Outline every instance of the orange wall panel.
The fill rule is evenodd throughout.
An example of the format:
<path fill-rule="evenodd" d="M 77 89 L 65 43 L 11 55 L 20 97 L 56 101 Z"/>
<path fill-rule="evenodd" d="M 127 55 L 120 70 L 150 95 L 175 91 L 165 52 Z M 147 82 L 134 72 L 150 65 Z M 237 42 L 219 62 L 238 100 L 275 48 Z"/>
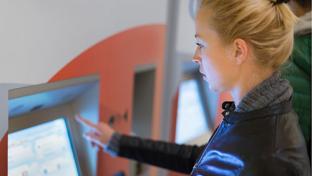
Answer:
<path fill-rule="evenodd" d="M 7 153 L 8 146 L 7 148 L 8 144 L 8 137 L 7 132 L 3 137 L 0 142 L 0 176 L 7 176 L 8 160 L 8 154 L 7 156 L 8 152 Z"/>
<path fill-rule="evenodd" d="M 100 81 L 99 103 L 100 115 L 99 119 L 103 122 L 108 122 L 108 118 L 113 113 L 108 110 L 121 113 L 128 111 L 129 117 L 127 122 L 120 122 L 115 124 L 113 128 L 122 133 L 128 133 L 131 131 L 132 117 L 132 109 L 135 69 L 136 65 L 155 64 L 156 68 L 155 92 L 153 120 L 152 138 L 158 139 L 159 135 L 159 125 L 160 106 L 162 90 L 162 78 L 165 38 L 165 25 L 161 24 L 154 25 L 140 26 L 114 35 L 102 41 L 88 49 L 75 58 L 51 78 L 49 82 L 57 81 L 94 74 L 98 74 Z M 97 176 L 112 175 L 118 171 L 125 171 L 127 176 L 129 166 L 127 160 L 119 158 L 112 158 L 107 154 L 99 150 L 98 157 Z M 150 174 L 155 175 L 155 171 Z"/>

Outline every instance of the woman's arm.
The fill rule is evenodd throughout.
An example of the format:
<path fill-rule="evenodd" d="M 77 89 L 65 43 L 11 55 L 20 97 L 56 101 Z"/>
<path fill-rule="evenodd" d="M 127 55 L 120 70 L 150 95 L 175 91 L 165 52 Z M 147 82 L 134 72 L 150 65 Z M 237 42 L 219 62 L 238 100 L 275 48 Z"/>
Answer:
<path fill-rule="evenodd" d="M 175 171 L 189 174 L 191 172 L 196 160 L 200 155 L 205 147 L 204 145 L 199 147 L 194 145 L 181 145 L 173 143 L 140 138 L 126 135 L 122 135 L 114 131 L 108 124 L 100 122 L 101 123 L 96 124 L 86 119 L 82 118 L 78 115 L 77 120 L 81 123 L 93 129 L 83 135 L 88 140 L 94 145 L 104 148 L 106 152 L 110 153 L 111 155 L 116 156 L 124 157 L 136 160 L 145 163 L 161 167 Z"/>
<path fill-rule="evenodd" d="M 188 174 L 191 173 L 193 167 L 197 159 L 200 155 L 205 147 L 205 145 L 201 146 L 191 145 L 181 145 L 173 143 L 168 142 L 158 141 L 125 135 L 121 135 L 119 143 L 118 151 L 117 155 L 123 157 L 136 160 L 145 163 L 157 166 L 171 170 Z"/>

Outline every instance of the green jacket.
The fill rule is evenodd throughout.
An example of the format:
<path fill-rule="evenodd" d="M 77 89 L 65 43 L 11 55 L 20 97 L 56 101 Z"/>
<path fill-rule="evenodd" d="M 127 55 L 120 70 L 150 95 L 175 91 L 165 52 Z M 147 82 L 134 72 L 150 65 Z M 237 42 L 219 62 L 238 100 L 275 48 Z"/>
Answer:
<path fill-rule="evenodd" d="M 310 154 L 311 136 L 311 27 L 308 31 L 303 34 L 301 33 L 295 33 L 295 37 L 294 48 L 290 59 L 288 63 L 283 66 L 282 72 L 284 78 L 288 79 L 293 88 L 293 106 L 299 117 L 299 123 L 308 146 L 308 150 Z"/>
<path fill-rule="evenodd" d="M 287 64 L 283 70 L 283 76 L 288 79 L 294 90 L 293 97 L 293 106 L 299 117 L 299 123 L 302 129 L 304 137 L 307 141 L 310 137 L 311 129 L 311 76 L 311 34 L 301 36 L 295 36 L 295 42 L 294 49 L 291 58 L 290 63 Z"/>

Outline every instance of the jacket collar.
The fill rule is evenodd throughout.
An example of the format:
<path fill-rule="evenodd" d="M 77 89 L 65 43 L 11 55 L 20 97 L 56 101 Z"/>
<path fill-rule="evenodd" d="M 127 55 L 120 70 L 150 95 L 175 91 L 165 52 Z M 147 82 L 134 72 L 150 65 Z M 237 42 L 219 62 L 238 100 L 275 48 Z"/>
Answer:
<path fill-rule="evenodd" d="M 254 119 L 267 116 L 272 116 L 284 113 L 290 112 L 292 109 L 291 96 L 292 98 L 292 89 L 288 81 L 281 78 L 280 72 L 274 72 L 272 76 L 262 82 L 250 91 L 246 95 L 241 101 L 237 107 L 235 105 L 233 101 L 227 101 L 222 104 L 224 120 L 231 123 L 248 120 Z"/>
<path fill-rule="evenodd" d="M 235 109 L 236 112 L 245 112 L 252 111 L 276 104 L 278 104 L 287 100 L 289 100 L 292 95 L 292 88 L 287 80 L 281 78 L 281 73 L 277 71 L 277 72 L 273 73 L 270 77 L 263 81 L 245 95 Z"/>
<path fill-rule="evenodd" d="M 224 119 L 223 120 L 229 123 L 236 123 L 244 121 L 257 119 L 266 117 L 271 116 L 282 115 L 280 114 L 288 113 L 292 111 L 292 106 L 291 99 L 285 101 L 278 104 L 277 104 L 263 108 L 252 111 L 246 112 L 237 112 L 233 111 L 233 105 L 235 109 L 235 105 L 234 102 L 224 102 L 222 106 L 223 106 L 224 111 L 222 113 L 224 117 Z"/>

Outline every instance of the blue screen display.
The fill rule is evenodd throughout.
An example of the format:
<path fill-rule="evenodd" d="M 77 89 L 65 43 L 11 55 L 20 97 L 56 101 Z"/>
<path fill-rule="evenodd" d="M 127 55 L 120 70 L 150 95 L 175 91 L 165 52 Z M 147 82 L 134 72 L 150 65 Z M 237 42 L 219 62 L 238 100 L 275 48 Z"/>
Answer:
<path fill-rule="evenodd" d="M 65 121 L 64 119 L 60 118 L 61 119 L 54 120 L 9 134 L 8 141 L 8 175 L 11 176 L 79 176 L 78 167 L 76 163 L 68 132 Z"/>
<path fill-rule="evenodd" d="M 209 132 L 209 130 L 203 105 L 200 97 L 198 85 L 195 79 L 190 79 L 192 80 L 187 80 L 182 82 L 179 88 L 178 110 L 177 115 L 176 134 L 176 138 L 175 143 L 186 143 L 200 136 L 205 133 Z"/>

